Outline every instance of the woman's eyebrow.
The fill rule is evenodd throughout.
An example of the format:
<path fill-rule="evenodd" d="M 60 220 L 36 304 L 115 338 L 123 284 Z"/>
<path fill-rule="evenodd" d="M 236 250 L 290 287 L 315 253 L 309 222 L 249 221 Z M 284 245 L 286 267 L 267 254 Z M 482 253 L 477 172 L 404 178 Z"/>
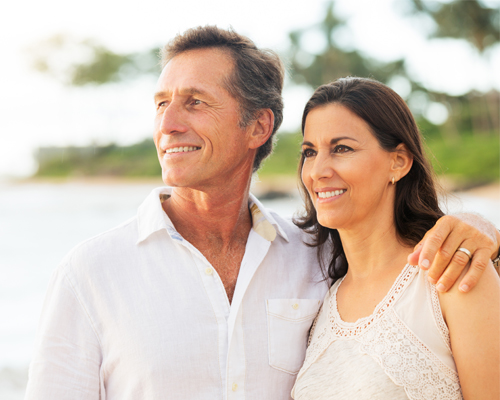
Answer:
<path fill-rule="evenodd" d="M 341 136 L 343 137 L 339 137 L 331 139 L 330 144 L 333 145 L 337 144 L 339 141 L 344 140 L 350 140 L 358 142 L 359 141 L 351 137 L 345 136 Z"/>
<path fill-rule="evenodd" d="M 341 136 L 343 137 L 339 137 L 331 139 L 330 144 L 330 145 L 334 145 L 338 143 L 339 141 L 344 140 L 350 140 L 358 142 L 359 141 L 354 138 L 346 136 Z M 315 147 L 314 144 L 308 141 L 303 141 L 305 142 L 302 142 L 301 146 L 304 146 Z"/>

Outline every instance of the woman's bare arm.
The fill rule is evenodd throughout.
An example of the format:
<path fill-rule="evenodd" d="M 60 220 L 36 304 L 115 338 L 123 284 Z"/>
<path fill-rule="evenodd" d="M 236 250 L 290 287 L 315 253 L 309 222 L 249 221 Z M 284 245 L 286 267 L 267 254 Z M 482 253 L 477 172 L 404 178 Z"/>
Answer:
<path fill-rule="evenodd" d="M 479 280 L 475 288 L 466 294 L 458 290 L 458 280 L 448 292 L 439 294 L 443 316 L 449 328 L 452 350 L 465 400 L 500 400 L 500 279 L 490 262 L 484 272 L 483 278 Z M 463 270 L 462 276 L 466 274 L 467 270 Z"/>

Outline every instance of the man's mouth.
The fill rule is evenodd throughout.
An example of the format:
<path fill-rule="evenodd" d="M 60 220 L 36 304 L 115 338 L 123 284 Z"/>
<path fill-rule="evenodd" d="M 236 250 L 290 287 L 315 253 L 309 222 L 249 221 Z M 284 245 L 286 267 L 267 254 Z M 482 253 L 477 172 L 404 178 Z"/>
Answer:
<path fill-rule="evenodd" d="M 347 191 L 345 189 L 341 189 L 341 190 L 330 191 L 322 192 L 318 192 L 318 197 L 321 198 L 330 198 L 342 194 Z"/>
<path fill-rule="evenodd" d="M 166 154 L 177 153 L 184 152 L 188 152 L 195 151 L 201 149 L 201 147 L 191 146 L 186 146 L 184 147 L 180 147 L 170 148 L 165 151 Z"/>

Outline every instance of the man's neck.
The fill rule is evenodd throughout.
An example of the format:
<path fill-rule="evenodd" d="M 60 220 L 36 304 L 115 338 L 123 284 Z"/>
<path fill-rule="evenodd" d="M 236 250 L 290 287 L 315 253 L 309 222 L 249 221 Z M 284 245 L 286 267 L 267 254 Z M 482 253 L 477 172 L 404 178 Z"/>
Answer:
<path fill-rule="evenodd" d="M 198 238 L 202 240 L 209 238 L 217 239 L 224 243 L 228 243 L 243 230 L 246 237 L 251 227 L 251 218 L 248 207 L 249 189 L 249 183 L 246 187 L 238 188 L 231 187 L 231 185 L 217 190 L 205 191 L 182 188 L 174 188 L 171 195 L 163 204 L 163 208 L 180 234 L 184 237 Z"/>
<path fill-rule="evenodd" d="M 214 191 L 199 191 L 175 188 L 172 193 L 171 197 L 163 202 L 163 208 L 180 234 L 203 254 L 207 260 L 217 271 L 225 287 L 229 302 L 231 303 L 241 263 L 245 252 L 246 244 L 252 224 L 248 203 L 250 181 L 246 186 L 237 188 L 229 184 L 220 190 Z"/>

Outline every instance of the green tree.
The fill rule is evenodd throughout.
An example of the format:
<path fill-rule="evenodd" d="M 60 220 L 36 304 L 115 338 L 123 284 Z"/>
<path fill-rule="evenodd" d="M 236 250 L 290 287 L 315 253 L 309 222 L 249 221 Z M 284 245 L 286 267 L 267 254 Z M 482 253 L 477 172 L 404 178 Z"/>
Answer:
<path fill-rule="evenodd" d="M 105 46 L 93 40 L 78 40 L 70 36 L 57 34 L 28 48 L 33 68 L 41 72 L 52 76 L 64 84 L 71 86 L 82 86 L 90 84 L 99 85 L 115 82 L 131 80 L 135 77 L 151 74 L 158 75 L 161 70 L 157 47 L 141 52 L 122 54 L 114 52 Z"/>
<path fill-rule="evenodd" d="M 395 75 L 401 75 L 406 76 L 403 59 L 390 63 L 383 63 L 360 54 L 357 50 L 347 51 L 342 49 L 336 42 L 334 38 L 339 30 L 345 27 L 346 22 L 334 13 L 334 3 L 330 2 L 327 7 L 324 19 L 318 24 L 305 29 L 295 30 L 289 33 L 289 37 L 291 45 L 286 57 L 290 61 L 292 69 L 292 80 L 296 83 L 301 84 L 305 83 L 314 88 L 344 76 L 372 77 L 386 83 Z M 310 54 L 301 42 L 303 38 L 311 29 L 321 32 L 327 45 L 321 54 Z M 304 63 L 304 59 L 312 61 Z"/>
<path fill-rule="evenodd" d="M 437 38 L 455 38 L 465 40 L 477 48 L 480 52 L 484 52 L 500 41 L 500 12 L 498 8 L 490 7 L 482 1 L 476 0 L 457 0 L 447 3 L 440 3 L 435 1 L 415 0 L 410 0 L 411 8 L 411 13 L 421 13 L 431 18 L 436 23 L 436 28 L 430 37 Z"/>
<path fill-rule="evenodd" d="M 413 79 L 404 59 L 386 62 L 370 58 L 356 49 L 347 49 L 338 42 L 339 32 L 346 27 L 346 21 L 336 14 L 334 1 L 326 5 L 323 19 L 312 26 L 295 30 L 289 33 L 290 45 L 284 56 L 290 64 L 292 83 L 305 84 L 315 88 L 322 84 L 348 75 L 374 78 L 389 85 L 396 78 L 407 80 L 411 88 L 409 103 L 429 144 L 439 152 L 454 159 L 453 167 L 442 172 L 468 175 L 477 181 L 483 170 L 491 171 L 491 165 L 498 164 L 498 133 L 500 129 L 500 94 L 495 90 L 485 94 L 474 91 L 458 96 L 433 91 Z M 156 75 L 160 72 L 158 48 L 148 49 L 143 52 L 119 54 L 97 42 L 89 40 L 79 41 L 59 35 L 39 43 L 31 50 L 34 67 L 43 73 L 50 74 L 66 84 L 76 86 L 93 84 L 98 85 L 125 80 L 151 73 Z M 488 59 L 490 50 L 500 43 L 500 11 L 479 0 L 453 0 L 444 2 L 423 0 L 395 0 L 403 17 L 424 18 L 433 22 L 433 28 L 423 33 L 429 41 L 445 38 L 469 42 L 477 51 L 479 56 Z M 434 102 L 446 106 L 450 118 L 441 126 L 436 126 L 424 118 L 426 109 Z M 466 165 L 456 156 L 459 152 L 454 150 L 448 154 L 446 148 L 472 147 L 474 140 L 482 140 L 490 151 L 482 151 L 480 155 L 471 156 L 473 152 L 466 152 L 472 157 Z M 287 165 L 295 165 L 294 160 L 289 161 L 285 155 L 290 152 L 276 153 L 274 163 L 270 160 L 264 167 L 263 174 L 282 170 Z M 304 40 L 310 32 L 318 33 L 325 45 L 316 53 L 310 52 Z M 294 146 L 291 136 L 289 141 L 282 141 L 283 149 Z M 493 168 L 493 175 L 483 174 L 490 179 L 494 176 L 498 177 L 498 168 Z"/>

